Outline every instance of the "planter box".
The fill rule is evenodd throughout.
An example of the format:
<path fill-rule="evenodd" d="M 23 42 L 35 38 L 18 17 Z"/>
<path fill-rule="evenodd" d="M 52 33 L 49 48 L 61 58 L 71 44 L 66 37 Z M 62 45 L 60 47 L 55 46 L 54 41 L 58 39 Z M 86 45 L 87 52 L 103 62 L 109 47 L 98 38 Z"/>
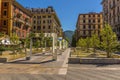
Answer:
<path fill-rule="evenodd" d="M 0 58 L 0 63 L 2 63 L 7 62 L 7 58 Z"/>
<path fill-rule="evenodd" d="M 76 64 L 120 64 L 120 59 L 118 58 L 69 58 L 69 63 Z"/>
<path fill-rule="evenodd" d="M 68 58 L 69 63 L 73 64 L 77 64 L 80 63 L 80 58 Z"/>

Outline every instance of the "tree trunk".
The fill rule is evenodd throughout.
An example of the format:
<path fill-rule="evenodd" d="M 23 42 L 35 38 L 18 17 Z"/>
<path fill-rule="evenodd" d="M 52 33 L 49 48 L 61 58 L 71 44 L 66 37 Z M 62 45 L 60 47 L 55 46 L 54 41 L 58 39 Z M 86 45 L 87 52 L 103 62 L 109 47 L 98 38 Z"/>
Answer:
<path fill-rule="evenodd" d="M 112 57 L 110 55 L 110 53 L 111 52 L 107 51 L 107 58 L 108 58 Z"/>

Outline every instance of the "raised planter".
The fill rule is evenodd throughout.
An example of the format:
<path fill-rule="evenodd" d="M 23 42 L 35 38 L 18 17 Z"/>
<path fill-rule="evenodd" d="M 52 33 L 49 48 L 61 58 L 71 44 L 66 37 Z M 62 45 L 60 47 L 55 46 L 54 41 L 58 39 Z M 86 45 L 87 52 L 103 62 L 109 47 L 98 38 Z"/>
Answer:
<path fill-rule="evenodd" d="M 120 59 L 118 58 L 69 58 L 69 63 L 74 64 L 120 64 Z"/>
<path fill-rule="evenodd" d="M 7 62 L 7 58 L 0 58 L 0 63 L 2 63 Z"/>

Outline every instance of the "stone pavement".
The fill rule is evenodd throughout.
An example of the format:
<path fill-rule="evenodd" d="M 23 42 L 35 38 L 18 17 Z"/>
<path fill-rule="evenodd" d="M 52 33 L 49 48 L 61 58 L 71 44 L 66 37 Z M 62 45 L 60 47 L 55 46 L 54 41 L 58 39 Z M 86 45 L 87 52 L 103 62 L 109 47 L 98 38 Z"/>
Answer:
<path fill-rule="evenodd" d="M 70 64 L 69 67 L 67 75 L 67 80 L 120 80 L 120 65 L 92 65 L 78 64 Z"/>
<path fill-rule="evenodd" d="M 90 64 L 92 65 L 80 64 L 67 64 L 68 59 L 67 59 L 69 55 L 70 51 L 70 49 L 67 49 L 62 55 L 58 55 L 58 57 L 57 61 L 52 61 L 52 56 L 48 53 L 44 55 L 38 54 L 33 56 L 31 60 L 29 61 L 23 60 L 25 59 L 20 59 L 11 63 L 1 64 L 0 65 L 0 80 L 120 80 L 120 65 L 98 65 Z"/>
<path fill-rule="evenodd" d="M 67 71 L 68 63 L 67 65 L 68 56 L 69 58 L 70 49 L 68 49 L 60 55 L 58 55 L 58 57 L 57 61 L 52 61 L 52 55 L 49 53 L 43 54 L 45 55 L 39 54 L 32 56 L 32 59 L 28 61 L 27 61 L 23 58 L 19 59 L 15 61 L 3 64 L 0 64 L 0 80 L 43 80 L 41 79 L 45 80 L 54 80 L 51 78 L 49 78 L 51 76 L 52 77 L 53 75 L 55 79 L 55 76 L 61 80 L 62 77 L 65 78 L 64 76 L 66 75 Z M 46 75 L 46 78 L 49 77 L 47 78 L 49 79 L 44 79 L 43 78 L 43 77 L 40 78 L 40 76 L 42 76 L 44 75 L 45 78 Z M 38 79 L 37 77 L 38 75 Z M 29 76 L 31 77 L 28 77 Z M 32 79 L 33 78 L 35 79 Z"/>

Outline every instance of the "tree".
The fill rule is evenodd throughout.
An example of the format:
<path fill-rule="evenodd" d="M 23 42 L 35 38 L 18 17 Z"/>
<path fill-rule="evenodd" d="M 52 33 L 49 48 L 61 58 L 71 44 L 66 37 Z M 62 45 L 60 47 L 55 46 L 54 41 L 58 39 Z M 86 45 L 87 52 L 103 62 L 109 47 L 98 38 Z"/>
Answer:
<path fill-rule="evenodd" d="M 71 45 L 72 47 L 76 47 L 76 43 L 77 43 L 75 35 L 75 33 L 72 37 L 72 41 Z"/>
<path fill-rule="evenodd" d="M 39 50 L 40 40 L 37 39 L 35 42 L 34 46 L 36 47 L 34 48 L 38 48 L 36 50 L 38 51 Z"/>
<path fill-rule="evenodd" d="M 100 44 L 100 40 L 97 34 L 93 34 L 91 38 L 91 40 L 92 44 L 91 42 L 93 50 L 94 54 L 95 54 L 97 46 L 98 48 Z"/>
<path fill-rule="evenodd" d="M 11 37 L 10 38 L 11 43 L 15 45 L 19 44 L 19 38 L 16 33 L 13 33 Z"/>
<path fill-rule="evenodd" d="M 13 33 L 11 37 L 10 35 L 10 42 L 12 43 L 11 47 L 12 45 L 12 50 L 15 58 L 16 52 L 17 51 L 21 50 L 20 49 L 18 45 L 20 43 L 18 35 L 15 33 Z"/>
<path fill-rule="evenodd" d="M 48 37 L 47 42 L 46 40 L 47 47 L 52 47 L 52 37 Z"/>
<path fill-rule="evenodd" d="M 81 47 L 82 50 L 85 50 L 86 46 L 86 44 L 85 39 L 81 39 L 83 38 L 79 39 L 76 45 L 78 46 L 76 47 Z"/>
<path fill-rule="evenodd" d="M 90 37 L 88 37 L 85 39 L 87 52 L 89 52 L 89 48 L 93 45 L 92 44 L 91 45 L 92 41 Z"/>
<path fill-rule="evenodd" d="M 105 26 L 102 30 L 101 32 L 101 36 L 102 40 L 101 45 L 105 50 L 107 53 L 107 57 L 110 58 L 111 56 L 112 51 L 113 53 L 115 46 L 116 48 L 117 43 L 117 39 L 116 35 L 112 30 L 111 26 L 109 24 L 105 24 Z"/>
<path fill-rule="evenodd" d="M 1 42 L 2 40 L 1 39 L 4 35 L 4 34 L 0 32 L 0 44 L 3 44 Z"/>
<path fill-rule="evenodd" d="M 39 33 L 40 42 L 40 46 L 43 47 L 44 43 L 44 37 L 45 37 L 44 33 L 40 32 L 42 33 Z"/>

